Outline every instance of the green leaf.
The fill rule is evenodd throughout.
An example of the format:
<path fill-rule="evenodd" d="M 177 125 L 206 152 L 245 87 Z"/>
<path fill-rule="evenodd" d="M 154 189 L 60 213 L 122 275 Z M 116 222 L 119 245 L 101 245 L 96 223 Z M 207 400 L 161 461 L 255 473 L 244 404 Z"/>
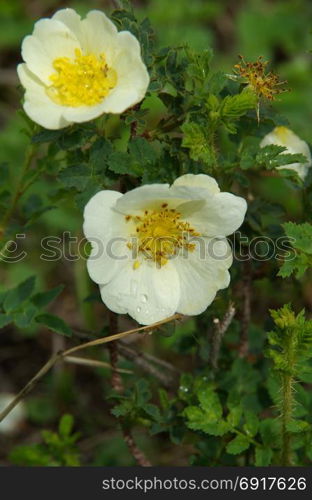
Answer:
<path fill-rule="evenodd" d="M 57 141 L 61 136 L 64 133 L 63 130 L 43 130 L 37 134 L 32 137 L 32 143 L 37 144 Z"/>
<path fill-rule="evenodd" d="M 26 328 L 31 325 L 32 321 L 34 317 L 37 312 L 37 308 L 35 307 L 31 304 L 28 304 L 22 311 L 18 311 L 14 313 L 14 317 L 13 318 L 15 323 L 17 327 L 22 328 Z"/>
<path fill-rule="evenodd" d="M 310 429 L 312 427 L 311 426 L 308 421 L 300 420 L 296 419 L 298 420 L 293 419 L 292 421 L 287 424 L 287 430 L 293 433 L 297 433 L 304 432 Z"/>
<path fill-rule="evenodd" d="M 241 406 L 238 406 L 231 408 L 229 413 L 227 416 L 227 420 L 232 427 L 236 427 L 239 425 L 241 418 L 242 414 L 242 410 Z"/>
<path fill-rule="evenodd" d="M 250 447 L 250 443 L 246 436 L 238 435 L 232 440 L 227 444 L 226 449 L 227 453 L 235 455 L 241 453 Z"/>
<path fill-rule="evenodd" d="M 200 388 L 197 395 L 200 403 L 201 408 L 205 411 L 205 421 L 212 422 L 219 420 L 222 416 L 222 407 L 219 398 L 217 394 L 211 387 Z"/>
<path fill-rule="evenodd" d="M 64 169 L 60 172 L 59 177 L 61 181 L 66 188 L 75 188 L 79 191 L 83 191 L 87 184 L 91 175 L 90 169 L 84 164 L 79 164 L 81 165 L 76 165 L 70 166 Z"/>
<path fill-rule="evenodd" d="M 250 411 L 246 411 L 244 414 L 245 420 L 243 427 L 247 435 L 252 437 L 256 435 L 259 427 L 259 420 L 256 414 Z"/>
<path fill-rule="evenodd" d="M 111 408 L 111 413 L 117 418 L 125 416 L 129 414 L 130 414 L 133 409 L 133 405 L 131 401 L 127 400 L 124 401 L 118 405 L 116 405 L 112 410 Z"/>
<path fill-rule="evenodd" d="M 275 419 L 271 418 L 267 418 L 261 421 L 260 422 L 259 428 L 260 430 L 260 434 L 264 445 L 269 447 L 273 446 L 277 446 L 277 445 L 279 438 L 280 431 L 279 426 L 279 422 Z"/>
<path fill-rule="evenodd" d="M 189 406 L 184 409 L 183 414 L 187 419 L 187 425 L 190 429 L 204 432 L 205 433 L 216 436 L 220 436 L 223 435 L 229 431 L 231 427 L 228 422 L 220 419 L 220 420 L 213 422 L 209 422 L 207 419 L 206 413 L 197 406 Z"/>
<path fill-rule="evenodd" d="M 13 320 L 13 319 L 12 315 L 6 314 L 4 314 L 0 313 L 0 328 L 2 328 L 6 326 L 12 322 Z"/>
<path fill-rule="evenodd" d="M 261 447 L 257 446 L 255 450 L 255 465 L 258 466 L 269 466 L 271 463 L 272 458 L 273 454 L 273 450 L 269 447 Z"/>
<path fill-rule="evenodd" d="M 70 414 L 64 414 L 61 418 L 59 424 L 58 433 L 59 431 L 60 436 L 64 437 L 68 437 L 71 433 L 73 429 L 74 423 L 74 419 L 72 415 Z"/>
<path fill-rule="evenodd" d="M 90 149 L 89 165 L 92 167 L 93 173 L 98 174 L 102 174 L 105 172 L 108 161 L 111 156 L 113 152 L 113 148 L 111 142 L 104 138 L 100 137 L 100 138 L 96 140 Z"/>
<path fill-rule="evenodd" d="M 156 405 L 150 404 L 145 404 L 143 408 L 144 411 L 151 417 L 156 421 L 158 421 L 162 420 L 162 418 L 159 409 Z"/>
<path fill-rule="evenodd" d="M 129 165 L 130 159 L 128 153 L 118 151 L 114 151 L 110 156 L 108 160 L 108 168 L 112 171 L 117 174 L 129 174 Z"/>
<path fill-rule="evenodd" d="M 3 303 L 3 307 L 6 312 L 10 312 L 16 309 L 25 301 L 30 297 L 34 289 L 35 285 L 36 278 L 35 276 L 31 276 L 21 283 L 15 288 L 8 291 Z"/>
<path fill-rule="evenodd" d="M 53 331 L 60 334 L 69 337 L 73 336 L 72 335 L 72 331 L 70 327 L 65 323 L 65 321 L 57 316 L 47 313 L 43 314 L 41 314 L 35 317 L 36 322 L 44 325 Z"/>
<path fill-rule="evenodd" d="M 214 157 L 213 153 L 209 147 L 208 140 L 205 129 L 201 126 L 194 122 L 186 122 L 181 127 L 184 134 L 182 142 L 182 146 L 190 149 L 190 157 L 194 160 L 198 161 L 199 160 L 209 165 L 213 164 Z"/>
<path fill-rule="evenodd" d="M 236 120 L 243 116 L 247 111 L 256 107 L 257 99 L 256 95 L 252 92 L 248 91 L 244 91 L 239 94 L 231 96 L 226 96 L 222 102 L 220 111 L 223 118 L 232 120 Z"/>
<path fill-rule="evenodd" d="M 40 308 L 46 307 L 48 304 L 55 300 L 56 297 L 61 293 L 64 288 L 64 285 L 60 285 L 48 291 L 44 292 L 40 292 L 36 294 L 32 297 L 32 300 L 33 304 Z"/>
<path fill-rule="evenodd" d="M 129 151 L 135 163 L 142 166 L 143 168 L 153 164 L 156 160 L 156 154 L 150 143 L 146 139 L 142 137 L 136 137 L 129 142 Z"/>
<path fill-rule="evenodd" d="M 301 224 L 297 224 L 292 222 L 287 222 L 282 225 L 288 237 L 292 239 L 292 245 L 296 248 L 308 254 L 312 254 L 312 224 L 306 223 Z"/>

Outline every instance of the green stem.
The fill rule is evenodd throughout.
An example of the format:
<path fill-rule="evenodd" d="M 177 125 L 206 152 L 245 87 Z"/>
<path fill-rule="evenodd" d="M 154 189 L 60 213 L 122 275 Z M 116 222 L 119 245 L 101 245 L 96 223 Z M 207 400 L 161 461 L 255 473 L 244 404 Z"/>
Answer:
<path fill-rule="evenodd" d="M 291 466 L 291 434 L 288 430 L 288 424 L 290 423 L 292 416 L 293 399 L 292 390 L 292 384 L 293 382 L 291 374 L 284 374 L 282 377 L 282 404 L 281 409 L 282 431 L 282 437 L 281 466 Z"/>
<path fill-rule="evenodd" d="M 291 434 L 288 429 L 288 426 L 292 419 L 293 402 L 293 392 L 292 388 L 294 383 L 293 371 L 295 363 L 296 347 L 296 332 L 291 330 L 285 337 L 285 345 L 286 367 L 287 365 L 286 371 L 281 374 L 282 382 L 282 397 L 281 408 L 282 438 L 281 461 L 281 466 L 287 466 L 291 465 Z"/>

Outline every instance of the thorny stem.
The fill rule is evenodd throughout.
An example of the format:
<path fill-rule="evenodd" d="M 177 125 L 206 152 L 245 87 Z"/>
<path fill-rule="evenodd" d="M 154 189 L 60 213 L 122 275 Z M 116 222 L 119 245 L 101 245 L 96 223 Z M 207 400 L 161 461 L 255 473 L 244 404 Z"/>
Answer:
<path fill-rule="evenodd" d="M 292 388 L 294 383 L 293 370 L 295 364 L 296 348 L 295 332 L 291 330 L 285 338 L 286 371 L 281 374 L 282 382 L 282 397 L 281 408 L 282 441 L 281 460 L 281 466 L 288 466 L 292 465 L 291 460 L 291 434 L 288 429 L 288 426 L 292 419 L 293 402 L 293 392 Z"/>
<path fill-rule="evenodd" d="M 218 361 L 221 344 L 223 337 L 225 333 L 229 327 L 235 315 L 236 311 L 234 304 L 230 302 L 230 303 L 222 321 L 217 318 L 214 319 L 214 326 L 215 326 L 213 334 L 210 355 L 210 363 L 213 369 L 213 370 L 217 370 L 218 366 Z"/>
<path fill-rule="evenodd" d="M 33 388 L 40 379 L 53 367 L 56 362 L 73 353 L 86 348 L 107 343 L 124 338 L 132 334 L 140 331 L 155 330 L 161 325 L 177 319 L 181 319 L 181 314 L 175 314 L 175 315 L 150 325 L 137 328 L 105 337 L 93 340 L 68 349 L 62 352 L 57 353 L 50 358 L 45 364 L 24 387 L 4 410 L 0 412 L 0 423 L 13 409 Z"/>
<path fill-rule="evenodd" d="M 288 430 L 287 427 L 291 420 L 292 416 L 292 405 L 293 401 L 292 390 L 292 376 L 289 374 L 283 374 L 282 379 L 282 408 L 281 406 L 282 413 L 281 415 L 282 419 L 282 443 L 281 466 L 291 466 L 291 434 Z"/>

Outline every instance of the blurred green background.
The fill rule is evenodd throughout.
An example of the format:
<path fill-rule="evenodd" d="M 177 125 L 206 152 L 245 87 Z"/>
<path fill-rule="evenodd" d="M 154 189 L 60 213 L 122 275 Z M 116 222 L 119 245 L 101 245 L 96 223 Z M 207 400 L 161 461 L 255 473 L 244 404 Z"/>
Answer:
<path fill-rule="evenodd" d="M 213 69 L 231 73 L 239 53 L 247 60 L 254 60 L 261 56 L 271 61 L 271 69 L 278 73 L 281 80 L 286 80 L 291 91 L 281 95 L 272 106 L 288 118 L 291 128 L 306 141 L 312 143 L 312 103 L 311 94 L 312 70 L 311 59 L 312 39 L 311 34 L 312 2 L 308 0 L 183 0 L 141 0 L 132 2 L 139 20 L 148 16 L 156 33 L 158 46 L 162 47 L 187 44 L 198 51 L 210 47 L 214 49 Z M 82 444 L 85 461 L 91 456 L 93 465 L 129 465 L 133 463 L 114 423 L 104 431 L 100 412 L 90 413 L 90 408 L 103 408 L 103 416 L 108 411 L 103 397 L 108 385 L 108 371 L 98 370 L 97 375 L 91 372 L 71 369 L 63 372 L 60 378 L 58 371 L 53 372 L 28 400 L 27 407 L 29 422 L 24 442 L 38 439 L 38 428 L 54 425 L 62 411 L 71 411 L 78 419 L 78 424 L 86 436 Z M 24 122 L 17 112 L 22 94 L 16 75 L 16 65 L 21 61 L 20 48 L 23 37 L 32 32 L 34 22 L 40 18 L 51 16 L 58 8 L 73 7 L 82 15 L 93 7 L 109 13 L 117 5 L 114 1 L 92 0 L 87 2 L 47 0 L 0 0 L 0 162 L 8 162 L 13 170 L 20 168 L 28 139 L 22 132 Z M 64 282 L 67 291 L 57 303 L 55 312 L 75 326 L 92 328 L 92 314 L 83 300 L 93 289 L 85 272 L 84 261 L 48 263 L 39 259 L 40 249 L 35 245 L 37 234 L 61 234 L 65 228 L 79 235 L 81 228 L 81 214 L 74 205 L 59 205 L 55 209 L 45 213 L 27 238 L 26 247 L 31 257 L 17 265 L 0 268 L 0 290 L 15 285 L 31 274 L 36 274 L 38 287 L 48 288 Z M 35 332 L 26 332 L 24 338 L 10 331 L 4 336 L 0 356 L 0 374 L 3 390 L 16 391 L 27 381 L 47 358 L 50 347 L 50 335 L 34 339 Z M 166 465 L 186 465 L 188 457 L 188 449 L 172 451 L 165 439 L 161 442 L 154 439 L 152 454 L 157 464 Z M 15 443 L 14 439 L 1 443 L 3 447 L 0 463 L 6 463 L 7 453 Z M 158 348 L 158 356 L 170 346 L 170 339 L 161 339 Z M 266 282 L 261 304 L 263 312 L 270 306 L 265 300 L 270 284 Z M 38 188 L 41 195 L 55 187 L 43 180 Z M 53 350 L 62 349 L 62 340 L 54 338 Z M 148 350 L 152 344 L 147 338 L 142 345 Z M 4 373 L 15 374 L 9 379 Z M 146 436 L 138 436 L 143 443 Z M 17 362 L 19 369 L 13 372 Z M 175 361 L 175 352 L 170 354 Z M 183 370 L 183 360 L 179 366 Z M 98 374 L 107 376 L 101 379 Z"/>

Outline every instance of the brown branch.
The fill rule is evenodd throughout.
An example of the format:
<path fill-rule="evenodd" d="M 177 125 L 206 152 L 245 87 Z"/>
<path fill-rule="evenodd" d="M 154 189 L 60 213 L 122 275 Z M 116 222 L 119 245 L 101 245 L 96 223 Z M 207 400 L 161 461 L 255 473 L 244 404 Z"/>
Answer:
<path fill-rule="evenodd" d="M 136 350 L 125 345 L 118 341 L 118 351 L 120 355 L 127 359 L 132 361 L 145 372 L 151 375 L 160 381 L 165 388 L 171 388 L 174 382 L 172 374 L 168 375 L 151 364 L 151 360 L 150 362 L 145 354 L 137 351 Z"/>
<path fill-rule="evenodd" d="M 235 315 L 236 311 L 234 304 L 230 302 L 227 310 L 221 322 L 218 318 L 213 319 L 214 326 L 214 330 L 212 338 L 212 342 L 210 354 L 210 363 L 213 369 L 217 371 L 218 365 L 218 361 L 221 344 L 223 338 L 225 333 L 229 327 Z"/>
<path fill-rule="evenodd" d="M 62 352 L 57 353 L 50 358 L 36 374 L 24 387 L 4 410 L 0 412 L 0 422 L 8 415 L 19 402 L 21 400 L 28 394 L 42 377 L 53 367 L 56 362 L 73 353 L 86 348 L 107 343 L 124 338 L 132 334 L 140 331 L 155 330 L 163 324 L 181 318 L 181 314 L 176 314 L 168 318 L 150 325 L 133 329 L 113 335 L 93 340 L 77 346 L 68 349 Z"/>

